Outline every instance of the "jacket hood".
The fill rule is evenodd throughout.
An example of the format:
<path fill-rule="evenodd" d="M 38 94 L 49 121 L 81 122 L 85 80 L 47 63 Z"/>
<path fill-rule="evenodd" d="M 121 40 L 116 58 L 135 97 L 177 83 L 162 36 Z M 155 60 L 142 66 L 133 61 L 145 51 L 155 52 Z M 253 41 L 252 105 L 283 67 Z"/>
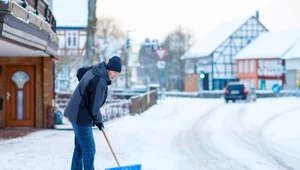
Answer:
<path fill-rule="evenodd" d="M 98 75 L 106 80 L 109 86 L 111 83 L 111 81 L 110 81 L 106 67 L 106 63 L 105 62 L 101 62 L 100 64 L 95 65 L 94 69 L 93 67 L 93 72 L 91 72 L 95 75 Z"/>

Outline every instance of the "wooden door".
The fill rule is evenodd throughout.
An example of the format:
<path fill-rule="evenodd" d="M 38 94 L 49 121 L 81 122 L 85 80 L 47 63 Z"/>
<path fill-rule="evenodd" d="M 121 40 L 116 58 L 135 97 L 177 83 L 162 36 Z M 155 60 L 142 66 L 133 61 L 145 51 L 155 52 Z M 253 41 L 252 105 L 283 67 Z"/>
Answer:
<path fill-rule="evenodd" d="M 6 108 L 6 126 L 15 127 L 33 127 L 35 124 L 35 108 L 34 110 L 35 102 L 35 90 L 34 92 L 35 86 L 35 66 L 7 66 L 6 69 Z"/>

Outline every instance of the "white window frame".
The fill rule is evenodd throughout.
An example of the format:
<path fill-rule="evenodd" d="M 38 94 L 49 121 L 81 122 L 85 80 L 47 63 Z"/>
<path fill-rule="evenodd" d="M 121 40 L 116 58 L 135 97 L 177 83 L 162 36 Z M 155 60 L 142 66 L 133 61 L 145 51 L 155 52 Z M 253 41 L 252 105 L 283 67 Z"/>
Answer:
<path fill-rule="evenodd" d="M 79 44 L 79 42 L 78 31 L 67 31 L 66 34 L 66 40 L 65 44 L 66 42 L 66 47 L 69 48 L 78 48 Z"/>
<path fill-rule="evenodd" d="M 244 62 L 244 72 L 247 73 L 249 72 L 249 62 L 250 61 L 246 60 Z"/>
<path fill-rule="evenodd" d="M 73 47 L 77 47 L 78 45 L 78 33 L 74 32 L 73 35 L 72 39 L 73 45 Z"/>
<path fill-rule="evenodd" d="M 250 71 L 252 74 L 255 70 L 255 61 L 252 59 L 250 62 Z"/>
<path fill-rule="evenodd" d="M 240 60 L 239 63 L 239 73 L 243 73 L 244 69 L 242 68 L 244 67 L 243 60 Z"/>
<path fill-rule="evenodd" d="M 66 35 L 66 46 L 67 48 L 72 47 L 72 35 L 69 31 Z"/>

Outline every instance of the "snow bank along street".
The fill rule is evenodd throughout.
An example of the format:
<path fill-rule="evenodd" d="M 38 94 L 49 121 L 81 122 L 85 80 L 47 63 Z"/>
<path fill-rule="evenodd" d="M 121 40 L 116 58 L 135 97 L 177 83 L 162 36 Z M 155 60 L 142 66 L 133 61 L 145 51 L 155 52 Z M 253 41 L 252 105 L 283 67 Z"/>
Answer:
<path fill-rule="evenodd" d="M 210 170 L 263 170 L 300 169 L 300 124 L 299 103 L 300 99 L 293 97 L 289 98 L 280 98 L 258 99 L 257 102 L 249 103 L 240 102 L 226 104 L 223 99 L 167 98 L 163 103 L 159 103 L 140 115 L 124 117 L 106 124 L 105 129 L 121 165 L 142 164 L 142 170 L 197 170 L 201 169 Z M 65 170 L 70 168 L 73 146 L 73 132 L 60 130 L 42 130 L 21 138 L 6 140 L 0 140 L 0 170 Z M 117 166 L 101 132 L 94 130 L 97 152 L 95 159 L 95 166 L 98 170 Z"/>

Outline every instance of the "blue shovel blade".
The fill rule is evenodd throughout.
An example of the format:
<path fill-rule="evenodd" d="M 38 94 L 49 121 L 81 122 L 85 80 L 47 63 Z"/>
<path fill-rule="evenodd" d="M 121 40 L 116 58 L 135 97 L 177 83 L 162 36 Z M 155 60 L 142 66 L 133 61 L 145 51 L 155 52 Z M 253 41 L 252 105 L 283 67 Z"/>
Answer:
<path fill-rule="evenodd" d="M 111 168 L 104 169 L 107 170 L 141 170 L 141 164 L 139 164 L 135 165 L 123 166 Z"/>

